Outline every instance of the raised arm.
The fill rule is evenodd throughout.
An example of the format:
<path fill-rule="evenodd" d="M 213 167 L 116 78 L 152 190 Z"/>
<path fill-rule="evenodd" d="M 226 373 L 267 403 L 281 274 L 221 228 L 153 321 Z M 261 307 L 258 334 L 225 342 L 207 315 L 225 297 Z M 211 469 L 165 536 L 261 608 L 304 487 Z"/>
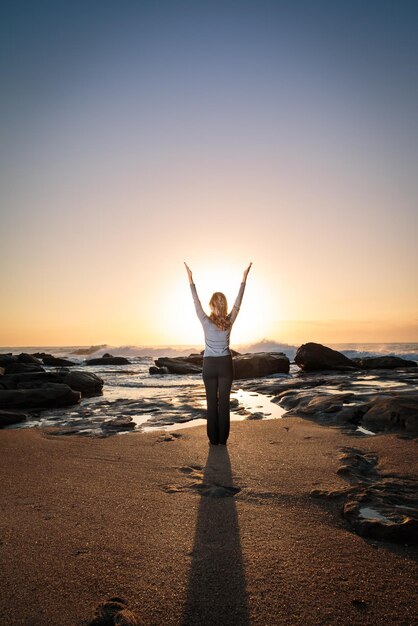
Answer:
<path fill-rule="evenodd" d="M 207 316 L 202 308 L 200 300 L 197 293 L 196 287 L 193 281 L 192 273 L 189 267 L 184 262 L 188 274 L 189 282 L 194 303 L 197 315 L 201 323 Z"/>
<path fill-rule="evenodd" d="M 233 307 L 231 312 L 230 317 L 231 324 L 233 324 L 238 314 L 242 300 L 245 288 L 247 277 L 252 264 L 252 261 L 244 272 L 243 277 L 236 300 Z"/>

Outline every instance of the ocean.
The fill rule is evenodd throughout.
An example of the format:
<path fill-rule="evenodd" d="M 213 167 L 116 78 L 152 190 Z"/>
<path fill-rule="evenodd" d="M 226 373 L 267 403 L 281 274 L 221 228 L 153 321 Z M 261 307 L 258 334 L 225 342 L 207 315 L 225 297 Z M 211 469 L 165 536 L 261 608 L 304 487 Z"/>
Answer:
<path fill-rule="evenodd" d="M 203 346 L 143 346 L 127 345 L 121 346 L 102 345 L 98 346 L 34 346 L 20 347 L 10 346 L 0 348 L 0 353 L 30 353 L 42 352 L 69 359 L 76 363 L 74 368 L 93 372 L 104 380 L 103 395 L 83 398 L 80 403 L 71 407 L 31 412 L 28 420 L 12 427 L 16 428 L 44 426 L 60 427 L 60 434 L 102 435 L 109 432 L 103 430 L 103 423 L 119 417 L 131 418 L 135 429 L 146 432 L 156 428 L 170 430 L 206 423 L 205 414 L 206 404 L 205 392 L 201 374 L 187 375 L 149 375 L 149 369 L 155 358 L 162 356 L 184 356 L 201 351 Z M 271 402 L 268 396 L 252 391 L 246 391 L 241 381 L 237 380 L 233 384 L 231 395 L 231 420 L 280 418 L 284 411 L 277 403 Z M 355 357 L 383 355 L 395 355 L 418 362 L 418 343 L 394 343 L 380 344 L 353 343 L 349 344 L 327 344 L 351 358 Z M 280 351 L 285 353 L 291 361 L 290 374 L 275 374 L 268 378 L 293 378 L 300 370 L 293 360 L 298 347 L 264 340 L 256 344 L 230 347 L 240 352 Z M 105 353 L 127 357 L 130 363 L 125 365 L 83 365 L 86 359 L 100 357 Z M 120 429 L 119 434 L 131 432 L 132 428 Z M 44 366 L 47 371 L 54 371 L 55 367 Z"/>

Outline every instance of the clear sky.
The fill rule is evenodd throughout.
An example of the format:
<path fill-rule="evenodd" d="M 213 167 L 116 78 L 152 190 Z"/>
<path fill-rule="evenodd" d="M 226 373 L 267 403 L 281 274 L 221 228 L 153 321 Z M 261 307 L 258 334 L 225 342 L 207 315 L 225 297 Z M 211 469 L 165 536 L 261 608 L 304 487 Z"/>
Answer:
<path fill-rule="evenodd" d="M 265 338 L 292 343 L 305 342 L 418 341 L 418 72 L 418 2 L 405 0 L 176 1 L 13 0 L 0 4 L 1 88 L 0 345 L 189 344 L 202 342 L 202 330 L 193 307 L 183 260 L 189 263 L 205 310 L 212 291 L 224 291 L 231 308 L 246 264 L 253 262 L 240 314 L 234 326 L 232 341 L 245 343 Z"/>

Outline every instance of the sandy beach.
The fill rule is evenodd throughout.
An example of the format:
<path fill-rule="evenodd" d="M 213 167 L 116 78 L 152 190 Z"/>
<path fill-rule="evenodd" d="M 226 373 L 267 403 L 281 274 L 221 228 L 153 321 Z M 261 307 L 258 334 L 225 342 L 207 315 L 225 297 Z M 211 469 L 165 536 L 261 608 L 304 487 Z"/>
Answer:
<path fill-rule="evenodd" d="M 168 432 L 135 433 L 104 438 L 56 437 L 51 429 L 8 429 L 0 432 L 1 462 L 1 615 L 3 624 L 35 626 L 87 626 L 99 604 L 112 596 L 122 597 L 144 625 L 250 624 L 418 624 L 418 600 L 416 592 L 418 548 L 366 539 L 355 534 L 341 515 L 341 499 L 314 499 L 312 490 L 337 490 L 348 486 L 344 477 L 338 474 L 342 447 L 376 453 L 380 470 L 417 478 L 417 442 L 389 434 L 359 438 L 297 418 L 233 422 L 227 447 L 209 446 L 204 425 Z"/>

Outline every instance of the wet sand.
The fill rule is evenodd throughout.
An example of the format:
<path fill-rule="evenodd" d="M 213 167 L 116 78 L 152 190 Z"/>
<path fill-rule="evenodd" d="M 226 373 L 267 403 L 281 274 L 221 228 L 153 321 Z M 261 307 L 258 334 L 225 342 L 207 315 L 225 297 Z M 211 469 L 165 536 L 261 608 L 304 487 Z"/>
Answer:
<path fill-rule="evenodd" d="M 311 498 L 312 489 L 340 489 L 348 484 L 337 472 L 341 448 L 349 446 L 379 455 L 379 468 L 418 478 L 417 441 L 386 435 L 356 437 L 297 418 L 278 420 L 232 422 L 228 447 L 208 447 L 205 425 L 165 432 L 132 433 L 107 438 L 59 437 L 40 429 L 14 429 L 0 431 L 1 468 L 0 567 L 1 623 L 10 626 L 80 626 L 88 624 L 97 605 L 110 596 L 122 596 L 145 625 L 189 625 L 362 624 L 418 624 L 417 570 L 418 548 L 364 539 L 352 532 L 341 514 L 341 501 Z"/>

